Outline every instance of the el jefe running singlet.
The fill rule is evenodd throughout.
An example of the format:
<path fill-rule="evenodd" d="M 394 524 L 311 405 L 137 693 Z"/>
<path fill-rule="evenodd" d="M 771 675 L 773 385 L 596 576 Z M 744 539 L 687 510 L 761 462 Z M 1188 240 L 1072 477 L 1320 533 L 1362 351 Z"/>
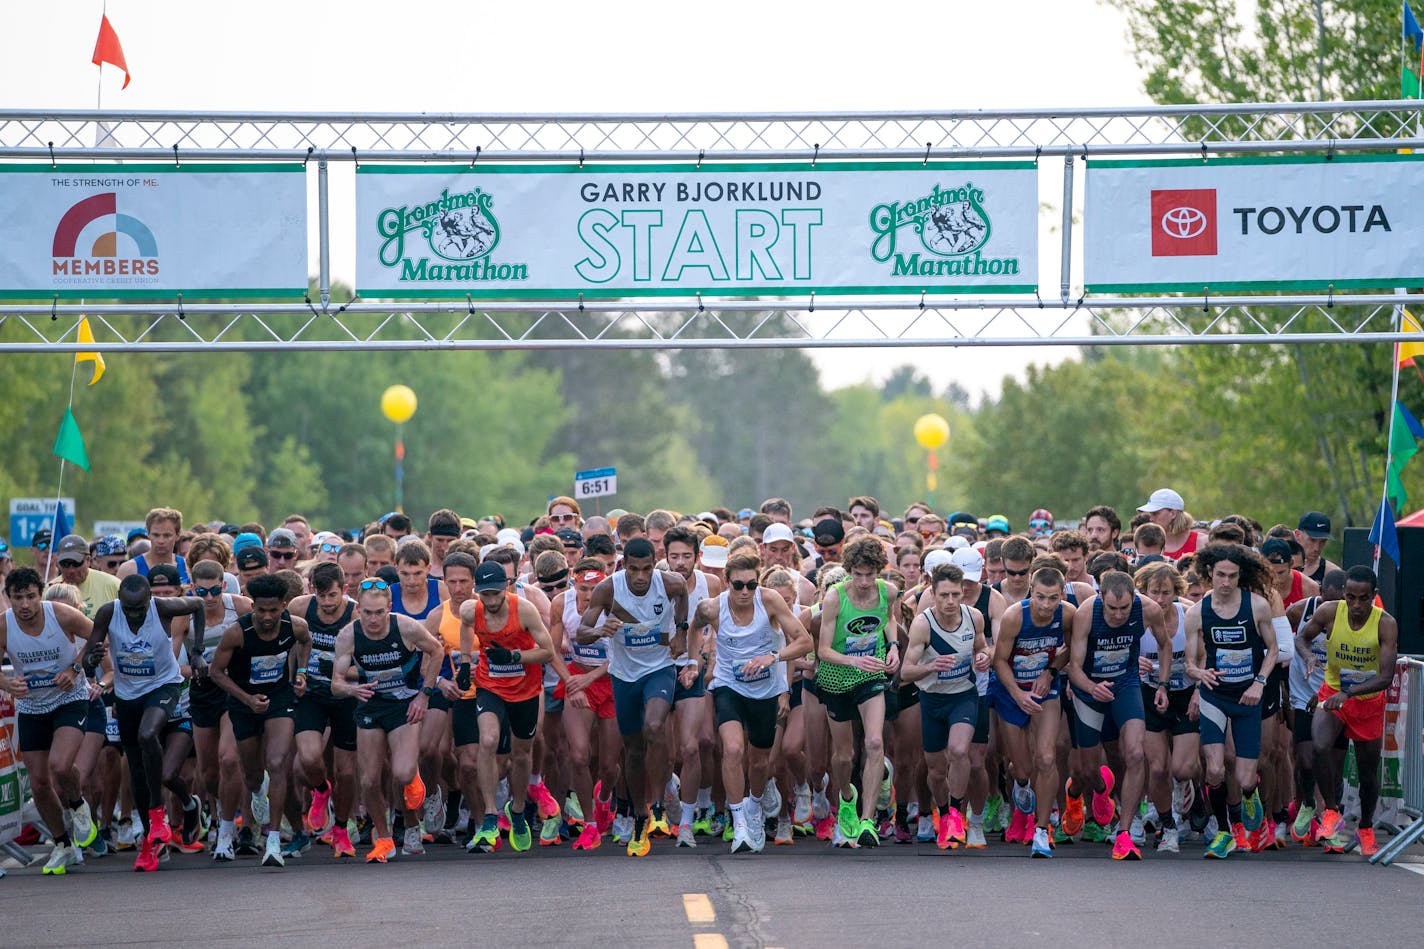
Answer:
<path fill-rule="evenodd" d="M 1382 609 L 1373 605 L 1362 628 L 1357 630 L 1350 627 L 1347 610 L 1342 602 L 1336 609 L 1336 615 L 1329 635 L 1325 673 L 1325 684 L 1338 692 L 1371 680 L 1379 673 L 1379 626 Z"/>

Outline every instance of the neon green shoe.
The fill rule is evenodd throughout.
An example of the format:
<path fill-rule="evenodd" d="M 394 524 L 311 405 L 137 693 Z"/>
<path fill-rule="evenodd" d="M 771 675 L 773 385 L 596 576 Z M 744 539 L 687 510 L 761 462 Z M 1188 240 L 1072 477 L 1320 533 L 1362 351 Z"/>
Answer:
<path fill-rule="evenodd" d="M 837 817 L 837 822 L 843 835 L 849 840 L 855 840 L 861 832 L 861 823 L 858 805 L 858 791 L 852 784 L 851 789 L 852 795 L 849 801 L 842 797 L 839 801 Z"/>
<path fill-rule="evenodd" d="M 1291 828 L 1291 834 L 1294 839 L 1301 842 L 1308 842 L 1312 836 L 1311 825 L 1316 815 L 1315 809 L 1312 805 L 1301 804 Z"/>
<path fill-rule="evenodd" d="M 880 841 L 879 834 L 875 822 L 869 819 L 858 821 L 858 835 L 854 838 L 860 847 L 877 847 Z"/>
<path fill-rule="evenodd" d="M 1233 833 L 1223 831 L 1217 833 L 1215 837 L 1205 850 L 1203 857 L 1221 859 L 1225 859 L 1238 848 Z"/>
<path fill-rule="evenodd" d="M 1102 825 L 1093 820 L 1087 820 L 1084 824 L 1080 837 L 1083 842 L 1098 843 L 1106 842 L 1108 839 L 1106 828 Z"/>
<path fill-rule="evenodd" d="M 694 835 L 707 836 L 713 836 L 712 821 L 712 812 L 710 808 L 708 809 L 699 809 L 695 814 L 692 827 Z"/>
<path fill-rule="evenodd" d="M 724 826 L 721 833 L 722 840 L 729 843 L 735 837 L 735 829 L 734 822 L 730 816 L 725 817 Z"/>
<path fill-rule="evenodd" d="M 1251 795 L 1242 797 L 1242 824 L 1248 832 L 1253 832 L 1261 826 L 1264 816 L 1264 809 L 1259 797 L 1259 787 L 1252 790 Z"/>
<path fill-rule="evenodd" d="M 1003 799 L 1000 795 L 996 794 L 987 798 L 984 809 L 983 821 L 986 832 L 993 833 L 1003 829 L 999 823 L 1003 803 Z"/>
<path fill-rule="evenodd" d="M 581 807 L 581 804 L 576 793 L 570 790 L 564 803 L 564 816 L 567 821 L 572 824 L 576 823 L 581 824 L 585 822 L 585 817 Z"/>
<path fill-rule="evenodd" d="M 532 837 L 529 825 L 522 809 L 515 811 L 512 807 L 512 801 L 506 804 L 505 813 L 510 822 L 509 841 L 511 848 L 517 852 L 528 851 L 532 845 Z"/>

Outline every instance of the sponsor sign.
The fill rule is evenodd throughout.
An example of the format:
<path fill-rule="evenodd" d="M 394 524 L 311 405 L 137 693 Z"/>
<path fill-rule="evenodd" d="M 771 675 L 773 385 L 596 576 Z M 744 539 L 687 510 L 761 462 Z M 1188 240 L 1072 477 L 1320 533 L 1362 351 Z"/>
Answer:
<path fill-rule="evenodd" d="M 408 166 L 361 165 L 357 174 L 357 286 L 366 297 L 547 298 L 717 295 L 721 296 L 978 292 L 1032 292 L 1037 280 L 1037 177 L 1032 162 L 901 162 L 803 164 Z"/>
<path fill-rule="evenodd" d="M 168 297 L 180 293 L 193 298 L 301 294 L 307 286 L 306 183 L 301 164 L 181 165 L 130 164 L 51 167 L 47 165 L 0 165 L 0 206 L 6 209 L 0 225 L 0 298 Z"/>
<path fill-rule="evenodd" d="M 1379 155 L 1321 156 L 1151 161 L 1089 161 L 1085 202 L 1085 285 L 1090 292 L 1211 291 L 1278 289 L 1387 288 L 1419 282 L 1419 248 L 1424 240 L 1424 169 L 1419 155 Z"/>

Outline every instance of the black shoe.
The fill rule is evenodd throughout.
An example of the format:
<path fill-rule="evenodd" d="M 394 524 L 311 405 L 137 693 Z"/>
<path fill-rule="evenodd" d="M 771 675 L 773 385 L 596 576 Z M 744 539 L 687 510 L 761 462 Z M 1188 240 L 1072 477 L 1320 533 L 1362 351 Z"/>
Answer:
<path fill-rule="evenodd" d="M 182 841 L 186 844 L 191 844 L 196 841 L 201 823 L 201 808 L 195 798 L 191 798 L 189 803 L 193 806 L 182 811 Z"/>
<path fill-rule="evenodd" d="M 235 854 L 239 856 L 257 856 L 260 852 L 255 842 L 252 830 L 245 825 L 238 833 L 235 845 Z"/>

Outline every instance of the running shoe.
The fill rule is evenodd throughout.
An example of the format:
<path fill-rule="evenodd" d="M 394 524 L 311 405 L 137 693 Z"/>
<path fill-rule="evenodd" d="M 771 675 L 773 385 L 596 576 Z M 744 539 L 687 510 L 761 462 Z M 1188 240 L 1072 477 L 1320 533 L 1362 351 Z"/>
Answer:
<path fill-rule="evenodd" d="M 1319 826 L 1316 832 L 1316 840 L 1323 840 L 1333 837 L 1339 831 L 1342 820 L 1342 814 L 1337 810 L 1326 808 L 1318 817 Z"/>
<path fill-rule="evenodd" d="M 1142 860 L 1142 854 L 1127 832 L 1119 832 L 1116 837 L 1111 855 L 1114 860 Z"/>
<path fill-rule="evenodd" d="M 424 827 L 439 828 L 443 827 L 445 820 L 445 798 L 443 789 L 437 784 L 432 791 L 426 795 L 423 802 L 422 818 Z"/>
<path fill-rule="evenodd" d="M 563 806 L 563 813 L 568 822 L 581 824 L 585 822 L 585 816 L 577 794 L 571 790 L 566 797 Z"/>
<path fill-rule="evenodd" d="M 1195 799 L 1195 789 L 1192 780 L 1179 781 L 1173 778 L 1172 808 L 1175 814 L 1184 815 L 1189 813 Z"/>
<path fill-rule="evenodd" d="M 973 828 L 967 825 L 962 813 L 955 806 L 950 806 L 941 818 L 941 824 L 947 826 L 947 832 L 950 848 L 965 845 L 972 836 L 970 832 Z M 945 833 L 943 825 L 940 832 Z"/>
<path fill-rule="evenodd" d="M 1247 831 L 1249 850 L 1256 853 L 1263 852 L 1274 847 L 1274 832 L 1270 821 L 1263 821 L 1256 829 Z"/>
<path fill-rule="evenodd" d="M 571 846 L 575 850 L 593 850 L 601 846 L 601 836 L 596 825 L 591 823 L 585 823 L 578 837 Z"/>
<path fill-rule="evenodd" d="M 866 819 L 860 822 L 858 835 L 856 839 L 858 844 L 862 847 L 878 847 L 880 840 L 878 830 L 873 821 Z"/>
<path fill-rule="evenodd" d="M 932 817 L 935 829 L 935 842 L 938 849 L 945 850 L 954 848 L 957 844 L 953 839 L 949 815 L 954 809 L 949 807 L 943 815 L 936 810 Z"/>
<path fill-rule="evenodd" d="M 501 832 L 507 832 L 512 828 L 512 824 L 506 812 L 511 802 L 511 798 L 505 798 L 497 817 L 497 826 Z"/>
<path fill-rule="evenodd" d="M 311 848 L 311 837 L 303 832 L 295 832 L 288 843 L 282 846 L 282 857 L 299 857 Z"/>
<path fill-rule="evenodd" d="M 1133 818 L 1129 830 L 1129 835 L 1133 843 L 1140 847 L 1145 843 L 1146 835 L 1145 819 L 1139 814 Z"/>
<path fill-rule="evenodd" d="M 646 821 L 646 827 L 648 835 L 666 838 L 670 838 L 674 836 L 667 819 L 665 810 L 661 804 L 654 804 L 651 808 L 650 816 Z"/>
<path fill-rule="evenodd" d="M 1054 827 L 1052 841 L 1055 846 L 1060 845 L 1071 845 L 1075 843 L 1074 838 L 1066 833 L 1061 826 Z"/>
<path fill-rule="evenodd" d="M 738 820 L 734 814 L 733 825 L 733 834 L 729 852 L 733 854 L 754 852 L 755 848 L 750 834 L 749 823 L 745 818 Z"/>
<path fill-rule="evenodd" d="M 408 856 L 421 855 L 425 853 L 424 844 L 420 827 L 416 825 L 405 829 L 401 849 L 402 854 Z"/>
<path fill-rule="evenodd" d="M 619 815 L 614 818 L 611 828 L 612 837 L 618 844 L 626 844 L 631 840 L 634 830 L 634 822 L 632 817 L 627 815 Z"/>
<path fill-rule="evenodd" d="M 775 835 L 772 843 L 777 846 L 790 846 L 794 844 L 793 827 L 793 823 L 791 819 L 784 817 L 779 817 L 777 821 Z"/>
<path fill-rule="evenodd" d="M 418 771 L 412 780 L 404 787 L 403 798 L 406 809 L 412 811 L 421 809 L 426 799 L 426 788 Z"/>
<path fill-rule="evenodd" d="M 794 798 L 792 818 L 794 824 L 800 825 L 810 823 L 813 817 L 812 795 L 808 784 L 802 784 L 794 787 Z"/>
<path fill-rule="evenodd" d="M 133 866 L 136 872 L 153 872 L 157 870 L 159 862 L 154 842 L 146 836 L 141 842 L 140 851 Z"/>
<path fill-rule="evenodd" d="M 224 832 L 220 827 L 217 841 L 213 851 L 213 861 L 233 861 L 235 857 L 233 835 L 229 832 Z"/>
<path fill-rule="evenodd" d="M 116 822 L 114 826 L 114 850 L 119 851 L 124 851 L 132 849 L 136 846 L 142 833 L 140 823 L 128 818 Z"/>
<path fill-rule="evenodd" d="M 880 811 L 874 816 L 873 821 L 877 828 L 877 833 L 881 840 L 891 839 L 894 835 L 895 831 L 895 825 L 892 814 L 887 811 Z"/>
<path fill-rule="evenodd" d="M 730 813 L 723 816 L 722 824 L 723 828 L 722 833 L 722 838 L 724 842 L 728 842 L 732 839 L 734 831 L 733 822 Z"/>
<path fill-rule="evenodd" d="M 615 817 L 611 800 L 597 798 L 595 804 L 593 822 L 600 834 L 607 834 L 613 825 Z"/>
<path fill-rule="evenodd" d="M 854 840 L 846 837 L 841 831 L 839 822 L 833 822 L 830 840 L 832 848 L 846 848 L 854 849 L 859 846 Z"/>
<path fill-rule="evenodd" d="M 813 824 L 815 835 L 818 839 L 825 840 L 831 839 L 834 829 L 840 828 L 839 821 L 834 817 L 828 814 L 820 819 L 815 820 Z"/>
<path fill-rule="evenodd" d="M 1015 808 L 1013 811 L 1009 826 L 1004 833 L 1002 838 L 1005 843 L 1026 843 L 1031 841 L 1031 826 L 1027 815 Z"/>
<path fill-rule="evenodd" d="M 166 810 L 162 805 L 149 810 L 149 831 L 147 837 L 148 841 L 153 844 L 167 844 L 174 839 L 172 831 L 167 821 Z"/>
<path fill-rule="evenodd" d="M 916 841 L 920 843 L 935 842 L 937 835 L 937 822 L 934 817 L 921 815 L 917 819 L 917 826 L 915 834 Z"/>
<path fill-rule="evenodd" d="M 1108 840 L 1109 836 L 1106 828 L 1095 820 L 1089 820 L 1084 823 L 1081 834 L 1081 838 L 1084 842 L 1097 843 L 1102 843 Z"/>
<path fill-rule="evenodd" d="M 1378 852 L 1378 846 L 1376 840 L 1374 831 L 1372 827 L 1360 827 L 1357 831 L 1357 842 L 1361 855 L 1367 858 L 1372 856 Z"/>
<path fill-rule="evenodd" d="M 884 773 L 876 799 L 876 808 L 882 810 L 892 810 L 894 803 L 894 766 L 888 757 L 883 758 Z"/>
<path fill-rule="evenodd" d="M 350 840 L 348 832 L 345 826 L 337 826 L 331 833 L 331 845 L 333 849 L 333 856 L 336 860 L 344 857 L 353 857 L 357 854 Z"/>
<path fill-rule="evenodd" d="M 1030 815 L 1034 813 L 1036 801 L 1036 797 L 1031 785 L 1023 785 L 1015 784 L 1012 793 L 1013 805 L 1017 811 Z"/>
<path fill-rule="evenodd" d="M 1242 797 L 1242 824 L 1248 832 L 1254 832 L 1262 825 L 1264 818 L 1264 808 L 1259 797 L 1259 788 L 1252 790 L 1250 794 Z"/>
<path fill-rule="evenodd" d="M 542 821 L 557 817 L 560 813 L 559 805 L 543 781 L 528 785 L 528 795 L 536 803 L 538 816 Z"/>
<path fill-rule="evenodd" d="M 1208 858 L 1225 859 L 1237 849 L 1237 843 L 1233 834 L 1225 831 L 1218 831 L 1205 850 L 1203 856 Z"/>
<path fill-rule="evenodd" d="M 1054 854 L 1047 827 L 1035 827 L 1032 834 L 1032 840 L 1030 858 L 1051 858 Z"/>
<path fill-rule="evenodd" d="M 1292 838 L 1303 843 L 1314 840 L 1311 825 L 1316 815 L 1315 809 L 1312 805 L 1302 804 L 1298 809 L 1290 830 Z"/>
<path fill-rule="evenodd" d="M 761 796 L 762 802 L 762 810 L 765 814 L 779 816 L 783 806 L 783 798 L 779 790 L 775 777 L 769 777 L 766 782 Z"/>
<path fill-rule="evenodd" d="M 279 868 L 284 867 L 285 863 L 283 856 L 280 834 L 276 831 L 267 833 L 263 856 L 261 862 L 261 866 Z"/>
<path fill-rule="evenodd" d="M 1083 801 L 1081 795 L 1067 794 L 1065 810 L 1060 825 L 1064 833 L 1070 837 L 1077 835 L 1083 831 L 1085 814 Z"/>
<path fill-rule="evenodd" d="M 992 833 L 997 826 L 1004 801 L 1000 795 L 995 794 L 986 800 L 983 815 L 983 825 Z"/>
<path fill-rule="evenodd" d="M 80 805 L 69 812 L 71 820 L 71 839 L 76 847 L 82 848 L 91 846 L 94 842 L 98 835 L 98 830 L 93 821 L 91 812 L 88 803 L 81 800 Z"/>
<path fill-rule="evenodd" d="M 633 831 L 626 848 L 627 855 L 631 857 L 644 857 L 648 855 L 651 849 L 651 844 L 647 828 L 647 818 L 635 819 Z"/>
<path fill-rule="evenodd" d="M 823 819 L 831 814 L 831 808 L 830 803 L 825 792 L 825 788 L 821 787 L 812 794 L 812 820 L 817 821 Z"/>
<path fill-rule="evenodd" d="M 1162 835 L 1157 844 L 1157 852 L 1174 853 L 1179 852 L 1179 829 L 1175 827 L 1163 828 Z"/>
<path fill-rule="evenodd" d="M 896 823 L 893 830 L 894 842 L 897 844 L 910 844 L 914 843 L 916 838 L 914 833 L 910 830 L 908 826 Z"/>
<path fill-rule="evenodd" d="M 698 808 L 695 812 L 693 821 L 691 825 L 691 832 L 695 835 L 712 836 L 713 834 L 711 823 L 712 813 L 711 808 Z"/>
<path fill-rule="evenodd" d="M 321 836 L 331 824 L 332 820 L 330 808 L 332 788 L 328 780 L 325 791 L 314 789 L 312 793 L 312 801 L 306 815 L 307 825 L 315 835 Z"/>
<path fill-rule="evenodd" d="M 1112 821 L 1115 811 L 1114 803 L 1111 796 L 1115 785 L 1115 778 L 1109 766 L 1103 765 L 1100 769 L 1100 774 L 1105 786 L 1101 792 L 1095 792 L 1092 799 L 1092 806 L 1093 818 L 1098 824 L 1106 826 Z"/>
<path fill-rule="evenodd" d="M 236 854 L 243 856 L 255 856 L 259 853 L 251 827 L 243 826 L 238 829 L 236 841 Z"/>
<path fill-rule="evenodd" d="M 966 845 L 967 849 L 986 849 L 986 842 L 983 825 L 970 823 L 967 830 Z"/>
<path fill-rule="evenodd" d="M 494 851 L 499 841 L 499 831 L 498 820 L 494 814 L 486 814 L 479 828 L 471 837 L 466 846 L 467 851 L 473 853 L 477 852 L 488 853 Z"/>
<path fill-rule="evenodd" d="M 1231 830 L 1237 845 L 1237 849 L 1248 853 L 1250 849 L 1250 833 L 1246 831 L 1242 823 L 1238 822 L 1231 825 Z"/>
<path fill-rule="evenodd" d="M 1162 821 L 1155 804 L 1144 801 L 1141 810 L 1142 827 L 1145 835 L 1157 835 L 1162 825 Z"/>
<path fill-rule="evenodd" d="M 1274 849 L 1284 849 L 1290 840 L 1290 833 L 1287 824 L 1272 822 L 1274 843 Z"/>
<path fill-rule="evenodd" d="M 50 856 L 42 869 L 42 875 L 65 875 L 68 867 L 75 863 L 73 857 L 75 848 L 68 844 L 55 843 Z"/>
<path fill-rule="evenodd" d="M 259 827 L 266 826 L 270 816 L 270 804 L 268 795 L 270 776 L 264 772 L 262 784 L 258 791 L 250 795 L 251 816 L 254 824 Z"/>
<path fill-rule="evenodd" d="M 690 822 L 679 825 L 676 841 L 676 846 L 680 848 L 696 848 L 696 842 L 695 835 L 693 829 L 695 822 Z"/>
<path fill-rule="evenodd" d="M 508 836 L 511 848 L 516 852 L 526 852 L 532 847 L 532 837 L 529 824 L 522 810 L 516 810 L 512 808 L 512 803 L 507 803 L 505 813 L 511 825 Z"/>
<path fill-rule="evenodd" d="M 375 839 L 372 848 L 365 857 L 365 863 L 378 863 L 385 864 L 395 851 L 394 839 L 389 837 Z"/>
<path fill-rule="evenodd" d="M 766 843 L 766 819 L 763 810 L 753 802 L 747 805 L 744 812 L 746 816 L 747 826 L 747 834 L 751 842 L 753 852 L 759 853 L 763 851 Z"/>
<path fill-rule="evenodd" d="M 837 823 L 840 827 L 843 834 L 847 839 L 854 839 L 859 836 L 861 821 L 859 816 L 858 797 L 857 789 L 852 784 L 850 788 L 852 797 L 848 800 L 843 797 L 839 800 L 837 815 Z"/>
<path fill-rule="evenodd" d="M 556 817 L 543 820 L 539 841 L 540 847 L 557 846 L 561 843 L 561 833 L 560 822 Z"/>
<path fill-rule="evenodd" d="M 198 850 L 202 849 L 201 840 L 201 804 L 196 796 L 190 796 L 188 804 L 182 811 L 182 826 L 178 841 L 173 842 L 184 852 L 198 852 L 191 846 L 196 844 Z"/>
<path fill-rule="evenodd" d="M 1343 829 L 1342 830 L 1333 835 L 1322 840 L 1320 844 L 1323 852 L 1329 854 L 1343 854 L 1351 844 L 1351 840 Z"/>

